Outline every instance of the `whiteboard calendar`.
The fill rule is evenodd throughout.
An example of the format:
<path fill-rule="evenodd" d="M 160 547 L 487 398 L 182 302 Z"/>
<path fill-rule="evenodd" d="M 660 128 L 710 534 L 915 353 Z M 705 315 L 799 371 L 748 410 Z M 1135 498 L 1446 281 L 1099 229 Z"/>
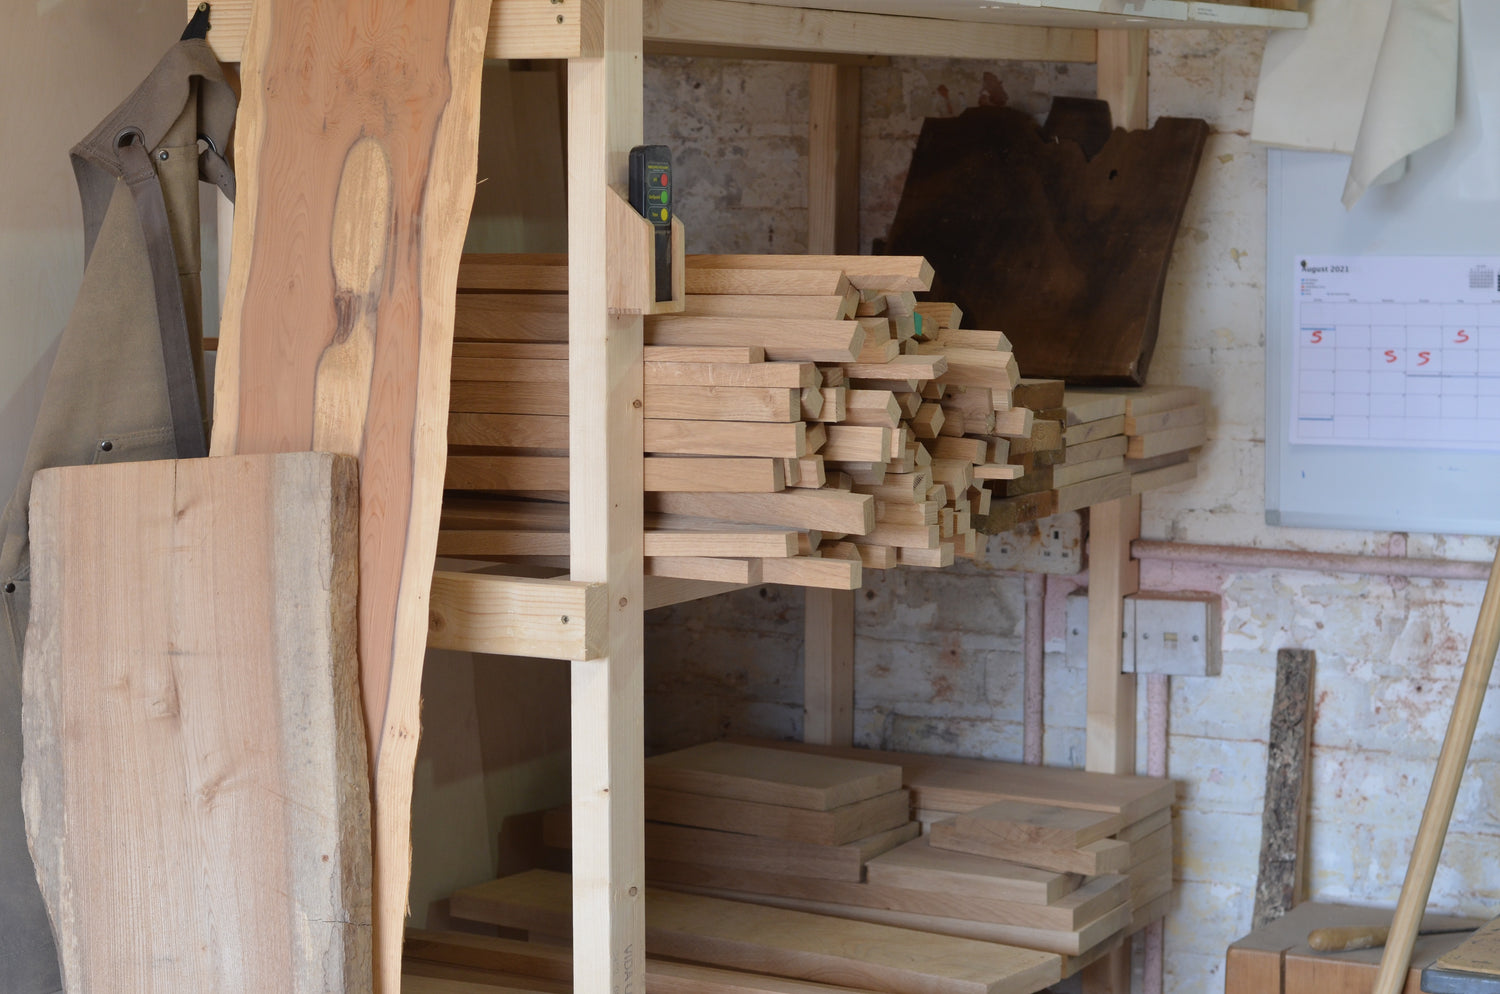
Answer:
<path fill-rule="evenodd" d="M 1289 420 L 1293 444 L 1433 448 L 1500 452 L 1500 274 L 1500 256 L 1355 256 L 1299 255 L 1294 258 L 1292 299 L 1296 342 L 1292 358 L 1294 385 L 1284 394 L 1292 405 Z"/>

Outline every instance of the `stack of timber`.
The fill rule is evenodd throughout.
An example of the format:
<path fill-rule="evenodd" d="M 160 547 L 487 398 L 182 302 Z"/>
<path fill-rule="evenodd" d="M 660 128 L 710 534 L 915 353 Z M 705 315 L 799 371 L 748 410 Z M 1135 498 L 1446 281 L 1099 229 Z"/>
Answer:
<path fill-rule="evenodd" d="M 680 947 L 688 943 L 705 959 L 763 960 L 776 974 L 647 956 L 642 959 L 646 994 L 841 994 L 884 989 L 893 985 L 871 986 L 880 968 L 879 960 L 866 960 L 849 945 L 855 937 L 836 922 L 817 922 L 818 934 L 833 941 L 810 957 L 805 950 L 791 949 L 791 963 L 770 962 L 790 945 L 779 937 L 736 935 L 728 952 L 708 952 L 715 936 L 706 928 L 690 934 L 679 929 L 666 938 Z M 507 991 L 567 992 L 572 989 L 573 956 L 569 946 L 464 933 L 407 929 L 402 994 L 476 994 L 497 989 Z M 955 977 L 956 962 L 946 968 L 930 960 L 894 985 L 905 989 L 920 977 L 930 982 L 929 990 L 944 991 L 982 988 L 1004 991 L 1035 990 L 1053 973 L 1044 961 L 1013 960 L 1015 969 L 998 982 L 983 983 L 999 974 L 992 965 L 988 977 Z M 518 903 L 541 904 L 545 885 L 536 881 L 511 881 Z M 648 934 L 648 945 L 655 950 L 663 940 L 661 931 Z M 907 944 L 920 939 L 900 932 L 895 938 Z M 818 969 L 817 980 L 797 979 Z M 881 932 L 881 938 L 891 939 L 894 929 Z M 783 920 L 801 925 L 803 916 Z M 834 976 L 824 975 L 823 967 L 838 971 Z M 770 909 L 750 909 L 756 915 Z M 733 923 L 727 917 L 720 926 Z"/>
<path fill-rule="evenodd" d="M 921 258 L 845 256 L 689 256 L 685 311 L 646 317 L 643 392 L 647 575 L 741 583 L 774 582 L 852 590 L 861 584 L 863 569 L 910 565 L 940 567 L 984 551 L 973 522 L 989 512 L 987 481 L 1014 479 L 1025 470 L 1009 462 L 1009 440 L 1031 435 L 1032 413 L 1012 403 L 1020 373 L 1002 333 L 958 329 L 960 314 L 952 305 L 916 303 L 915 293 L 931 285 L 932 269 Z M 566 566 L 568 465 L 566 256 L 466 256 L 459 282 L 444 519 L 439 555 Z"/>
<path fill-rule="evenodd" d="M 1165 912 L 1172 881 L 1171 782 L 1152 778 L 1118 777 L 990 762 L 783 743 L 719 742 L 651 759 L 647 764 L 646 874 L 651 884 L 695 894 L 760 903 L 1057 953 L 1068 975 Z M 936 823 L 928 836 L 896 810 L 881 813 L 885 821 L 852 823 L 842 835 L 810 833 L 826 813 L 770 806 L 796 798 L 792 785 L 801 783 L 800 803 L 829 803 L 837 774 L 841 799 L 856 796 L 852 788 L 903 784 L 920 822 Z M 569 845 L 566 811 L 549 813 L 545 840 L 556 847 Z M 854 767 L 820 767 L 811 762 L 854 762 Z"/>
<path fill-rule="evenodd" d="M 669 868 L 657 874 L 653 869 L 681 862 L 700 869 L 712 865 L 733 872 L 789 872 L 817 879 L 859 883 L 868 860 L 921 835 L 920 825 L 911 818 L 911 803 L 898 766 L 851 758 L 799 754 L 745 743 L 711 742 L 646 760 L 645 837 L 648 878 L 670 880 L 681 874 Z M 567 848 L 572 835 L 567 809 L 558 809 L 544 819 L 544 840 L 550 845 Z"/>
<path fill-rule="evenodd" d="M 989 942 L 927 934 L 913 930 L 648 887 L 644 894 L 646 990 L 653 992 L 760 991 L 788 994 L 832 994 L 841 989 L 905 994 L 1032 994 L 1061 979 L 1063 963 L 1056 955 Z M 572 884 L 569 875 L 534 869 L 455 892 L 450 899 L 451 914 L 457 918 L 526 931 L 530 936 L 552 940 L 572 934 Z M 651 956 L 714 967 L 712 972 L 654 961 Z M 728 970 L 768 975 L 760 977 L 729 977 Z M 517 958 L 493 961 L 514 971 Z M 531 944 L 511 943 L 504 951 Z"/>
<path fill-rule="evenodd" d="M 981 528 L 991 535 L 1031 520 L 1161 488 L 1196 478 L 1196 465 L 1191 459 L 1206 440 L 1206 412 L 1201 391 L 1194 387 L 1176 386 L 1106 389 L 1066 388 L 1057 380 L 1022 381 L 1015 394 L 1040 405 L 1055 399 L 1036 395 L 1041 388 L 1055 391 L 1058 406 L 1038 411 L 1031 438 L 1011 442 L 1011 458 L 1027 471 L 1020 479 L 997 485 L 999 491 Z"/>
<path fill-rule="evenodd" d="M 1171 781 L 969 759 L 795 743 L 757 742 L 768 748 L 898 765 L 925 835 L 866 862 L 866 881 L 861 885 L 800 883 L 791 873 L 704 877 L 697 881 L 657 879 L 664 885 L 952 935 L 995 941 L 1062 954 L 1069 975 L 1166 912 L 1172 884 L 1171 805 L 1176 791 Z"/>

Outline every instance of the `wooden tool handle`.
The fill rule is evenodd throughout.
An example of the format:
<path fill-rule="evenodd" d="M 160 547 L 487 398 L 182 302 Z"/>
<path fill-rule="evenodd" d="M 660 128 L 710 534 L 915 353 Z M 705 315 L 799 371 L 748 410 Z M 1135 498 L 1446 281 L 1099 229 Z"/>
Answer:
<path fill-rule="evenodd" d="M 1309 933 L 1307 943 L 1311 949 L 1321 952 L 1339 952 L 1377 947 L 1385 944 L 1389 931 L 1388 927 L 1370 927 L 1331 927 L 1315 929 Z"/>

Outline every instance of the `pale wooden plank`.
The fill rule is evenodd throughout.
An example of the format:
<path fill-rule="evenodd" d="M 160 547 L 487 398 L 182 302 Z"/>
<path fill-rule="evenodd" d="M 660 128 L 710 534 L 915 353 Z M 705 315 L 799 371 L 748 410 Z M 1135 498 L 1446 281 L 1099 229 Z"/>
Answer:
<path fill-rule="evenodd" d="M 453 964 L 505 971 L 554 980 L 565 980 L 570 976 L 572 957 L 570 948 L 456 932 L 437 932 L 407 929 L 406 952 L 408 962 Z M 645 963 L 647 994 L 856 994 L 852 988 L 648 958 Z"/>
<path fill-rule="evenodd" d="M 710 347 L 676 346 L 650 346 L 643 348 L 645 362 L 712 363 L 759 363 L 765 361 L 765 352 L 761 346 Z"/>
<path fill-rule="evenodd" d="M 837 295 L 713 294 L 691 294 L 687 296 L 685 314 L 698 316 L 808 318 L 822 320 L 838 320 L 851 317 L 857 300 L 853 294 Z"/>
<path fill-rule="evenodd" d="M 370 743 L 375 864 L 376 989 L 389 994 L 399 985 L 399 945 L 409 877 L 410 795 L 419 731 L 420 684 L 428 623 L 425 596 L 431 583 L 440 510 L 458 264 L 476 179 L 480 84 L 489 4 L 484 0 L 363 0 L 326 11 L 312 0 L 275 0 L 253 6 L 241 62 L 243 94 L 236 121 L 235 159 L 239 181 L 230 278 L 223 309 L 216 377 L 213 453 L 219 455 L 316 449 L 360 455 L 360 683 Z M 347 73 L 348 65 L 406 65 L 408 72 Z"/>
<path fill-rule="evenodd" d="M 647 453 L 760 456 L 767 457 L 800 458 L 807 454 L 807 425 L 801 421 L 785 423 L 648 419 L 645 424 L 644 448 Z"/>
<path fill-rule="evenodd" d="M 802 420 L 801 390 L 786 388 L 719 386 L 666 386 L 646 384 L 644 388 L 644 413 L 647 418 L 674 420 L 792 422 Z"/>
<path fill-rule="evenodd" d="M 959 893 L 986 899 L 1029 904 L 1048 905 L 1076 889 L 1083 879 L 1082 875 L 1046 870 L 996 859 L 935 848 L 927 836 L 922 836 L 868 861 L 867 876 L 870 883 L 902 888 Z"/>
<path fill-rule="evenodd" d="M 649 892 L 648 948 L 661 955 L 742 969 L 769 971 L 899 994 L 1027 994 L 1060 978 L 1061 962 L 1052 955 L 797 913 L 655 889 Z M 538 921 L 566 927 L 569 919 L 566 876 L 533 871 L 457 892 L 453 899 L 455 914 L 502 925 Z"/>
<path fill-rule="evenodd" d="M 809 588 L 805 595 L 804 687 L 805 693 L 803 737 L 805 741 L 836 745 L 852 745 L 854 681 L 854 606 L 852 593 L 822 588 Z"/>
<path fill-rule="evenodd" d="M 991 38 L 979 33 L 988 27 L 1032 27 L 1101 29 L 1144 28 L 1273 27 L 1298 28 L 1307 26 L 1307 14 L 1293 10 L 1269 9 L 1270 4 L 1247 6 L 1236 2 L 1212 3 L 1199 0 L 1145 0 L 1123 9 L 1117 0 L 990 0 L 977 4 L 972 0 L 818 0 L 818 7 L 809 13 L 846 12 L 849 27 L 882 37 L 870 20 L 894 18 L 901 33 L 890 38 L 895 48 L 876 45 L 873 38 L 855 50 L 882 52 L 889 55 L 920 54 L 900 47 L 902 38 L 911 44 L 940 40 L 953 47 L 981 37 L 1004 45 L 1004 38 Z M 764 0 L 762 5 L 789 8 L 788 15 L 804 12 L 806 0 Z M 987 53 L 980 49 L 973 58 L 1051 59 L 1055 56 Z M 924 25 L 907 23 L 920 18 L 934 19 L 936 36 L 923 32 Z M 921 54 L 958 56 L 951 48 Z M 702 0 L 705 6 L 728 6 L 709 0 Z M 811 22 L 827 30 L 828 23 Z M 802 30 L 813 30 L 809 23 Z"/>
<path fill-rule="evenodd" d="M 676 791 L 824 811 L 900 789 L 901 772 L 898 766 L 810 754 L 801 754 L 720 740 L 653 757 L 646 762 L 646 785 Z"/>
<path fill-rule="evenodd" d="M 654 787 L 646 787 L 646 815 L 650 820 L 823 845 L 841 845 L 905 824 L 909 819 L 909 798 L 907 792 L 899 790 L 827 810 L 813 810 L 726 798 L 717 798 Z"/>
<path fill-rule="evenodd" d="M 1200 404 L 1139 415 L 1127 414 L 1124 431 L 1128 435 L 1138 435 L 1173 428 L 1202 424 L 1206 419 L 1206 409 Z"/>
<path fill-rule="evenodd" d="M 451 413 L 448 422 L 448 444 L 454 446 L 514 447 L 565 450 L 568 442 L 568 424 L 567 417 L 508 414 Z"/>
<path fill-rule="evenodd" d="M 646 319 L 644 341 L 648 345 L 711 346 L 757 345 L 764 348 L 767 358 L 773 360 L 829 362 L 849 362 L 863 349 L 866 333 L 857 322 L 836 320 L 706 317 L 687 315 L 659 315 Z"/>
<path fill-rule="evenodd" d="M 719 364 L 701 363 L 670 363 L 647 361 L 644 370 L 647 385 L 681 385 L 808 389 L 821 385 L 821 375 L 813 363 L 787 363 L 783 362 Z"/>
<path fill-rule="evenodd" d="M 734 739 L 768 747 L 893 763 L 903 768 L 903 785 L 912 792 L 915 807 L 954 813 L 971 811 L 996 801 L 1011 799 L 1120 814 L 1127 824 L 1134 824 L 1172 805 L 1176 790 L 1170 780 L 1130 775 L 1118 775 L 969 758 L 810 744 L 778 740 Z"/>
<path fill-rule="evenodd" d="M 671 578 L 740 585 L 748 585 L 762 582 L 763 576 L 762 561 L 758 559 L 720 558 L 705 556 L 672 556 L 652 557 L 648 556 L 644 563 L 645 576 Z"/>
<path fill-rule="evenodd" d="M 1095 50 L 1091 32 L 989 24 L 959 24 L 927 18 L 923 9 L 903 11 L 903 16 L 809 8 L 788 9 L 722 0 L 653 0 L 647 7 L 647 34 L 650 39 L 803 51 L 985 59 L 1010 58 L 1092 62 Z"/>
<path fill-rule="evenodd" d="M 866 907 L 921 916 L 959 918 L 978 924 L 1033 928 L 1075 937 L 1096 920 L 1130 907 L 1130 879 L 1123 875 L 1096 876 L 1050 905 L 994 900 L 957 892 L 901 888 L 878 884 L 807 878 L 769 870 L 733 869 L 717 863 L 686 860 L 662 861 L 648 859 L 647 876 L 654 883 L 720 888 L 740 893 L 793 898 L 852 908 Z"/>
<path fill-rule="evenodd" d="M 1085 507 L 1094 508 L 1123 500 L 1131 500 L 1130 473 L 1118 473 L 1068 485 L 1057 490 L 1057 503 L 1055 513 L 1078 510 Z"/>
<path fill-rule="evenodd" d="M 860 70 L 856 67 L 825 64 L 809 65 L 808 251 L 815 254 L 856 254 L 859 250 L 860 104 Z"/>
<path fill-rule="evenodd" d="M 270 990 L 371 991 L 371 889 L 369 785 L 357 680 L 358 466 L 353 458 L 307 453 L 53 469 L 37 473 L 31 490 L 32 610 L 23 677 L 24 800 L 28 837 L 56 935 L 64 985 L 70 990 L 242 993 Z"/>
<path fill-rule="evenodd" d="M 664 493 L 647 495 L 645 503 L 648 510 L 713 518 L 722 520 L 815 529 L 850 534 L 864 534 L 874 527 L 874 499 L 868 496 L 834 491 L 818 490 L 814 491 L 790 491 L 774 494 L 702 494 Z"/>
<path fill-rule="evenodd" d="M 1207 441 L 1206 425 L 1201 423 L 1135 435 L 1129 438 L 1127 454 L 1131 459 L 1146 459 L 1174 452 L 1189 450 L 1203 445 Z"/>
<path fill-rule="evenodd" d="M 1151 470 L 1133 473 L 1131 477 L 1131 494 L 1136 495 L 1195 479 L 1197 474 L 1196 463 L 1185 461 L 1180 463 Z"/>
<path fill-rule="evenodd" d="M 920 256 L 818 255 L 720 255 L 689 255 L 686 262 L 690 269 L 771 269 L 775 270 L 836 269 L 844 273 L 856 289 L 903 290 L 917 291 L 930 289 L 933 272 L 931 265 Z"/>
<path fill-rule="evenodd" d="M 763 560 L 763 577 L 766 582 L 843 591 L 858 589 L 862 584 L 862 561 L 821 557 L 798 556 L 785 559 Z"/>
<path fill-rule="evenodd" d="M 687 294 L 746 294 L 842 296 L 851 290 L 850 282 L 840 269 L 761 270 L 753 269 L 713 269 L 689 268 L 685 275 Z"/>
<path fill-rule="evenodd" d="M 645 985 L 638 965 L 645 952 L 643 852 L 643 654 L 646 595 L 642 561 L 643 419 L 642 318 L 610 313 L 610 291 L 623 267 L 646 268 L 651 260 L 610 252 L 607 217 L 617 190 L 628 189 L 629 149 L 642 143 L 641 0 L 611 0 L 601 6 L 600 58 L 572 59 L 568 65 L 568 284 L 570 331 L 571 576 L 575 579 L 608 584 L 608 648 L 603 660 L 573 662 L 571 678 L 571 792 L 578 842 L 573 855 L 574 990 L 641 994 Z"/>
<path fill-rule="evenodd" d="M 1124 819 L 1117 813 L 1091 811 L 1005 799 L 955 817 L 949 832 L 950 837 L 992 840 L 1057 849 L 1078 848 L 1111 836 L 1124 826 Z"/>
<path fill-rule="evenodd" d="M 428 644 L 434 648 L 558 659 L 598 659 L 605 648 L 608 612 L 604 585 L 559 579 L 539 579 L 437 570 L 432 581 Z"/>
<path fill-rule="evenodd" d="M 668 887 L 681 892 L 802 911 L 857 921 L 890 925 L 936 935 L 968 938 L 989 943 L 1008 945 L 1072 956 L 1088 953 L 1130 925 L 1133 913 L 1127 902 L 1076 931 L 1062 931 L 1025 926 L 976 921 L 959 917 L 940 916 L 777 895 L 747 893 L 725 888 L 673 883 Z"/>
<path fill-rule="evenodd" d="M 580 5 L 560 20 L 556 7 L 550 0 L 497 0 L 491 4 L 483 54 L 488 59 L 567 59 L 585 54 L 585 40 L 597 38 L 597 13 L 586 4 Z M 209 44 L 220 61 L 237 62 L 241 60 L 249 29 L 253 0 L 218 0 L 213 7 L 212 29 L 209 33 Z M 187 5 L 190 12 L 198 5 L 193 1 Z"/>
<path fill-rule="evenodd" d="M 1123 598 L 1139 590 L 1139 563 L 1130 557 L 1130 542 L 1140 534 L 1140 498 L 1124 497 L 1091 507 L 1089 542 L 1090 573 L 1088 663 L 1086 686 L 1087 710 L 1086 770 L 1122 774 L 1134 772 L 1136 694 L 1134 676 L 1122 674 L 1122 645 L 1117 633 L 1123 631 Z"/>
<path fill-rule="evenodd" d="M 662 823 L 653 821 L 646 824 L 647 859 L 720 864 L 741 869 L 769 871 L 815 878 L 861 882 L 867 862 L 920 836 L 921 823 L 914 821 L 837 847 Z M 549 814 L 543 828 L 544 842 L 551 847 L 568 848 L 572 845 L 569 813 L 564 809 Z"/>

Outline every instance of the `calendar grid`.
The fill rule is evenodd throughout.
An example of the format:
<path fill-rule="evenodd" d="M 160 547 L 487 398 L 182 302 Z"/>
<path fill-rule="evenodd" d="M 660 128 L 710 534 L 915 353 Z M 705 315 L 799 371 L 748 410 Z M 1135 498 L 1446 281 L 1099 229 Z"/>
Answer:
<path fill-rule="evenodd" d="M 1364 263 L 1360 274 L 1332 260 L 1301 259 L 1297 275 L 1292 434 L 1293 443 L 1500 450 L 1500 298 L 1490 266 L 1475 260 L 1450 260 L 1443 272 L 1457 285 L 1453 299 L 1360 299 L 1361 293 L 1399 293 L 1417 269 L 1430 268 L 1437 259 L 1407 260 L 1393 258 Z M 1476 269 L 1485 275 L 1481 290 L 1474 287 Z"/>

